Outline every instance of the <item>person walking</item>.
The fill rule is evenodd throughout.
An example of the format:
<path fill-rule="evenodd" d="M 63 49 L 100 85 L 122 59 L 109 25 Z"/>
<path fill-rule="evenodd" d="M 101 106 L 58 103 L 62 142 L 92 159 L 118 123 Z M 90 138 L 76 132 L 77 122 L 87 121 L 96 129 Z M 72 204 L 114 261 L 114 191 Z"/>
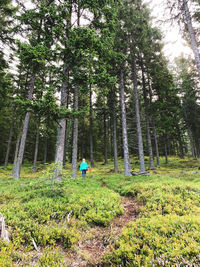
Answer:
<path fill-rule="evenodd" d="M 82 171 L 82 176 L 83 178 L 86 177 L 86 174 L 88 166 L 86 160 L 83 158 L 82 162 L 80 166 L 80 171 Z"/>

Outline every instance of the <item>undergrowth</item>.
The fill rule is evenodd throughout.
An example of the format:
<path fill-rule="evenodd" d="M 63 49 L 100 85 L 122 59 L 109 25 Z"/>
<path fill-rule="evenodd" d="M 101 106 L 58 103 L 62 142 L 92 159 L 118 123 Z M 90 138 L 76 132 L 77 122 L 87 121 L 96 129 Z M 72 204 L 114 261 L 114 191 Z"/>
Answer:
<path fill-rule="evenodd" d="M 54 183 L 53 189 L 50 177 L 52 166 L 45 171 L 39 171 L 33 174 L 29 164 L 22 169 L 22 178 L 18 181 L 14 181 L 11 177 L 11 165 L 5 170 L 0 168 L 0 212 L 4 215 L 11 240 L 10 244 L 0 241 L 0 266 L 27 266 L 31 264 L 35 266 L 67 266 L 65 260 L 63 251 L 73 250 L 75 244 L 81 240 L 83 232 L 96 225 L 103 227 L 107 227 L 115 217 L 122 214 L 121 200 L 120 195 L 134 198 L 141 206 L 140 214 L 138 219 L 124 227 L 120 236 L 114 240 L 110 251 L 102 261 L 106 264 L 116 266 L 155 266 L 191 263 L 195 266 L 200 264 L 200 186 L 200 175 L 198 171 L 199 161 L 190 159 L 182 160 L 173 157 L 168 166 L 163 163 L 160 169 L 150 172 L 150 176 L 143 177 L 139 176 L 126 177 L 122 174 L 124 162 L 120 161 L 120 171 L 117 175 L 113 173 L 111 163 L 107 165 L 97 164 L 84 180 L 80 176 L 73 180 L 70 176 L 70 167 L 64 171 L 63 181 Z M 132 167 L 137 171 L 138 166 L 136 164 L 137 159 L 132 158 Z M 34 241 L 40 250 L 39 254 L 35 251 Z"/>

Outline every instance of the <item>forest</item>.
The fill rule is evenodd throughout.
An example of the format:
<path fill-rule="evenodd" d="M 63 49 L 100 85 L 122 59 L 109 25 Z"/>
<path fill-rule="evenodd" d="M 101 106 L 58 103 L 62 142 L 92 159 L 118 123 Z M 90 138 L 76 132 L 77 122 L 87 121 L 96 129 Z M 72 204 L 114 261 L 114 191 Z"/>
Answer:
<path fill-rule="evenodd" d="M 160 24 L 154 15 L 150 3 L 156 1 L 132 0 L 0 0 L 0 262 L 0 266 L 164 266 L 200 266 L 200 92 L 200 55 L 199 51 L 200 35 L 200 0 L 164 0 L 162 8 L 165 14 Z M 167 58 L 165 51 L 166 43 L 161 24 L 165 27 L 177 28 L 180 36 L 191 53 L 187 54 L 180 50 L 174 59 Z M 81 168 L 83 158 L 87 163 L 86 177 L 82 177 Z"/>

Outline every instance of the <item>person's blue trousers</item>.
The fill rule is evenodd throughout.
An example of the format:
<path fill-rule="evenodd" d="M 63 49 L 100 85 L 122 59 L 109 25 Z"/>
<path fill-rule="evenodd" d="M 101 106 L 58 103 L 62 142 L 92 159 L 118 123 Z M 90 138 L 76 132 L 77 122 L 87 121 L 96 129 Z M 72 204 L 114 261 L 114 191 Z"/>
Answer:
<path fill-rule="evenodd" d="M 82 176 L 83 178 L 86 177 L 86 170 L 82 170 Z"/>

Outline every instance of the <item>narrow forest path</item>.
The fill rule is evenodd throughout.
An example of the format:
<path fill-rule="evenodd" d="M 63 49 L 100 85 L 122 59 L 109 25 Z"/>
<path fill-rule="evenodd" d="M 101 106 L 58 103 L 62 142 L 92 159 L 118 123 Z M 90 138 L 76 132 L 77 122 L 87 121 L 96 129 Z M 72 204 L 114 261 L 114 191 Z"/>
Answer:
<path fill-rule="evenodd" d="M 80 243 L 76 245 L 74 252 L 67 256 L 65 262 L 66 266 L 75 267 L 97 266 L 101 266 L 98 264 L 106 253 L 109 252 L 110 246 L 113 242 L 120 234 L 122 229 L 128 222 L 133 221 L 137 219 L 140 207 L 134 200 L 134 199 L 126 197 L 122 197 L 122 201 L 121 205 L 123 206 L 124 213 L 120 216 L 115 218 L 111 223 L 109 227 L 100 227 L 98 226 L 91 228 L 83 234 L 82 239 Z"/>

